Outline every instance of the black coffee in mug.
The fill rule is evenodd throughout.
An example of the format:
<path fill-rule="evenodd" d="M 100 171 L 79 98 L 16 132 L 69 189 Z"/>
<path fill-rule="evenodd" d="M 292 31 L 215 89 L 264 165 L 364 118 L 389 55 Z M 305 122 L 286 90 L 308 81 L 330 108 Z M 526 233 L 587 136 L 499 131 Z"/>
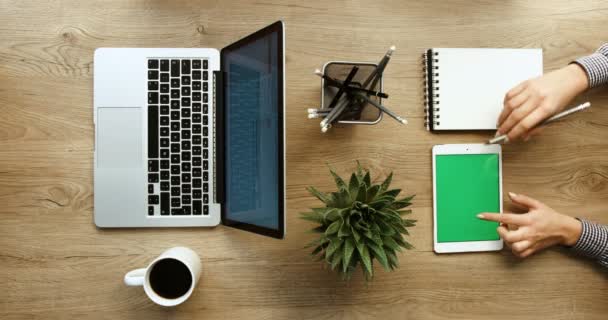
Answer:
<path fill-rule="evenodd" d="M 163 259 L 155 263 L 150 272 L 149 281 L 152 289 L 160 296 L 167 299 L 173 299 L 178 298 L 186 294 L 192 285 L 192 274 L 186 265 L 180 261 L 175 259 L 167 258 L 168 259 Z"/>

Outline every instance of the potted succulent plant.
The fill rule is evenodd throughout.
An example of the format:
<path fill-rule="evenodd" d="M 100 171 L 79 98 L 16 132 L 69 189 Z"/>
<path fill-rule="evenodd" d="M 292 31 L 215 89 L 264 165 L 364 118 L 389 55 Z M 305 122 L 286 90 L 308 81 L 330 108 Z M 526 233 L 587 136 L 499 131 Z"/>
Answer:
<path fill-rule="evenodd" d="M 401 189 L 389 189 L 393 176 L 392 171 L 381 184 L 372 184 L 369 170 L 363 170 L 357 161 L 357 171 L 351 174 L 350 179 L 347 184 L 333 169 L 329 169 L 338 188 L 336 192 L 326 193 L 319 191 L 313 187 L 308 188 L 309 192 L 323 202 L 324 206 L 317 208 L 312 208 L 310 212 L 302 213 L 302 218 L 319 224 L 311 231 L 319 236 L 306 247 L 314 247 L 312 255 L 317 257 L 342 275 L 343 279 L 349 279 L 356 268 L 360 265 L 367 280 L 372 279 L 374 261 L 376 261 L 388 271 L 395 269 L 398 265 L 398 258 L 396 252 L 406 249 L 410 249 L 414 247 L 404 239 L 404 235 L 409 235 L 407 228 L 415 226 L 416 220 L 407 219 L 403 218 L 412 212 L 405 207 L 409 207 L 414 195 L 397 199 Z"/>

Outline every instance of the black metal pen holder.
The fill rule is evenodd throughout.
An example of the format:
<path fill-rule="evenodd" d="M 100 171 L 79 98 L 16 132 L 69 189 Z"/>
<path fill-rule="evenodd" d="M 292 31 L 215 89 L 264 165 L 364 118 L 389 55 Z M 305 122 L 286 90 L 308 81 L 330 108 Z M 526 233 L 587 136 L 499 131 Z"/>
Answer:
<path fill-rule="evenodd" d="M 373 63 L 338 61 L 329 61 L 323 65 L 322 73 L 330 78 L 343 81 L 355 65 L 360 69 L 351 81 L 354 86 L 361 86 L 369 76 L 373 73 L 378 64 Z M 342 124 L 357 124 L 374 125 L 381 121 L 382 117 L 382 111 L 366 102 L 358 104 L 355 104 L 345 111 L 336 122 Z M 328 86 L 326 79 L 321 78 L 321 106 L 320 110 L 330 110 L 329 105 L 338 91 L 338 87 Z M 368 88 L 371 90 L 382 92 L 382 75 L 374 88 Z M 370 96 L 369 97 L 380 104 L 382 98 L 375 96 Z"/>

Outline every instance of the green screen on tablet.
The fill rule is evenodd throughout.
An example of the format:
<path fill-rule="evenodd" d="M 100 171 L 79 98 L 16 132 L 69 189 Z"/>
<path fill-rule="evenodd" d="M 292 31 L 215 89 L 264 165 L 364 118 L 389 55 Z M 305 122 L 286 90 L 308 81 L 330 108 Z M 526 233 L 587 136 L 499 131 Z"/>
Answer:
<path fill-rule="evenodd" d="M 436 194 L 437 242 L 487 241 L 500 240 L 496 230 L 498 223 L 480 220 L 475 216 L 481 212 L 500 212 L 499 159 L 499 154 L 467 154 L 463 155 L 436 155 Z"/>

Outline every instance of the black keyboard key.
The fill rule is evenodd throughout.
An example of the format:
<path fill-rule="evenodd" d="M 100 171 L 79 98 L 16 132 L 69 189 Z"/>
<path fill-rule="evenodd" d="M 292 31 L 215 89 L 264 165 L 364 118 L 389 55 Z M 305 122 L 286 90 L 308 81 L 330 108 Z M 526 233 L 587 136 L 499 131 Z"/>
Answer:
<path fill-rule="evenodd" d="M 192 97 L 192 101 L 201 101 L 201 93 L 199 92 L 193 92 Z"/>
<path fill-rule="evenodd" d="M 192 81 L 192 90 L 198 91 L 201 90 L 201 81 Z"/>
<path fill-rule="evenodd" d="M 148 90 L 158 90 L 159 86 L 159 83 L 156 81 L 148 81 Z"/>
<path fill-rule="evenodd" d="M 203 117 L 203 125 L 208 125 L 208 116 L 206 115 L 204 116 Z"/>
<path fill-rule="evenodd" d="M 192 137 L 192 141 L 193 145 L 200 145 L 201 143 L 201 136 L 199 135 L 193 135 Z"/>
<path fill-rule="evenodd" d="M 182 152 L 182 157 L 183 161 L 190 161 L 191 157 L 191 153 L 187 151 L 183 151 L 185 152 Z"/>
<path fill-rule="evenodd" d="M 209 185 L 206 181 L 203 185 L 203 192 L 207 193 L 208 191 L 209 193 Z"/>
<path fill-rule="evenodd" d="M 203 60 L 203 69 L 208 69 L 208 60 Z"/>
<path fill-rule="evenodd" d="M 180 140 L 180 133 L 178 132 L 172 132 L 171 135 L 171 142 L 179 142 Z"/>
<path fill-rule="evenodd" d="M 191 124 L 190 119 L 186 118 L 187 119 L 182 119 L 182 128 L 185 129 L 189 129 Z"/>
<path fill-rule="evenodd" d="M 207 93 L 203 93 L 203 103 L 208 103 L 208 95 Z"/>
<path fill-rule="evenodd" d="M 179 99 L 175 100 L 171 100 L 171 109 L 179 109 L 181 108 L 180 101 Z"/>
<path fill-rule="evenodd" d="M 179 207 L 181 206 L 181 202 L 180 200 L 182 199 L 175 197 L 177 198 L 172 197 L 171 200 L 171 206 L 174 207 Z"/>
<path fill-rule="evenodd" d="M 180 79 L 178 78 L 174 78 L 172 79 L 171 80 L 171 88 L 179 88 L 180 86 Z"/>
<path fill-rule="evenodd" d="M 192 105 L 192 112 L 201 112 L 201 104 L 196 102 L 193 102 Z"/>
<path fill-rule="evenodd" d="M 191 99 L 187 97 L 182 97 L 181 102 L 182 107 L 184 106 L 188 106 L 188 108 L 191 104 Z"/>
<path fill-rule="evenodd" d="M 191 69 L 190 61 L 188 60 L 182 60 L 181 62 L 182 68 L 181 70 L 182 74 L 189 74 Z"/>
<path fill-rule="evenodd" d="M 170 168 L 170 161 L 168 160 L 161 160 L 160 162 L 160 166 L 161 170 L 171 169 Z M 167 158 L 169 155 L 169 153 L 167 149 L 162 149 L 167 151 Z"/>
<path fill-rule="evenodd" d="M 164 83 L 160 85 L 160 92 L 163 93 L 168 93 L 170 92 L 170 88 L 169 84 Z"/>
<path fill-rule="evenodd" d="M 169 146 L 169 139 L 167 138 L 161 138 L 160 141 L 160 146 L 164 148 L 170 147 Z"/>
<path fill-rule="evenodd" d="M 208 204 L 209 202 L 209 196 L 208 194 L 204 194 L 203 197 L 203 202 L 204 204 Z"/>
<path fill-rule="evenodd" d="M 182 171 L 187 172 L 191 170 L 191 164 L 188 162 L 184 162 L 182 163 L 181 164 L 182 168 L 181 166 Z"/>
<path fill-rule="evenodd" d="M 171 173 L 174 174 L 180 174 L 180 166 L 178 165 L 172 165 L 171 168 Z"/>
<path fill-rule="evenodd" d="M 164 126 L 160 128 L 160 136 L 163 137 L 169 136 L 169 132 L 170 132 L 168 127 L 164 127 Z"/>
<path fill-rule="evenodd" d="M 198 134 L 196 133 L 200 134 L 201 132 L 201 125 L 199 124 L 194 124 L 192 127 L 192 133 L 194 134 Z"/>
<path fill-rule="evenodd" d="M 192 60 L 192 69 L 200 69 L 201 67 L 201 60 L 195 59 L 196 60 Z"/>
<path fill-rule="evenodd" d="M 161 116 L 160 119 L 160 124 L 163 125 L 169 125 L 169 117 L 167 116 Z"/>
<path fill-rule="evenodd" d="M 161 201 L 160 205 L 161 209 L 161 215 L 169 215 L 170 211 L 170 196 L 169 192 L 162 192 L 161 195 Z"/>
<path fill-rule="evenodd" d="M 159 174 L 157 173 L 152 173 L 148 174 L 148 182 L 150 183 L 154 183 L 159 182 Z"/>
<path fill-rule="evenodd" d="M 183 215 L 183 209 L 181 208 L 172 208 L 171 211 L 171 215 L 175 215 L 175 216 L 179 215 Z"/>
<path fill-rule="evenodd" d="M 161 149 L 161 158 L 169 158 L 169 149 Z M 161 168 L 164 169 L 168 169 L 166 168 Z"/>
<path fill-rule="evenodd" d="M 192 122 L 195 123 L 201 123 L 201 114 L 197 113 L 193 113 L 195 114 L 192 114 Z"/>
<path fill-rule="evenodd" d="M 148 68 L 151 69 L 158 69 L 159 67 L 159 60 L 155 59 L 149 59 L 148 62 Z"/>
<path fill-rule="evenodd" d="M 182 85 L 190 85 L 191 81 L 191 80 L 190 76 L 182 76 Z"/>
<path fill-rule="evenodd" d="M 193 200 L 192 203 L 192 211 L 193 215 L 201 215 L 202 213 L 202 204 L 201 200 Z"/>
<path fill-rule="evenodd" d="M 164 72 L 160 74 L 160 81 L 163 83 L 167 83 L 171 80 L 170 79 L 169 73 Z"/>
<path fill-rule="evenodd" d="M 154 207 L 152 206 L 148 206 L 148 215 L 154 215 Z"/>
<path fill-rule="evenodd" d="M 204 137 L 208 136 L 208 129 L 209 128 L 205 127 L 203 129 L 203 136 L 206 136 Z"/>
<path fill-rule="evenodd" d="M 203 75 L 203 80 L 206 80 L 204 81 L 208 80 L 208 72 L 206 71 L 204 71 L 202 75 Z"/>
<path fill-rule="evenodd" d="M 191 200 L 191 196 L 189 195 L 182 195 L 182 203 L 183 205 L 190 204 Z"/>
<path fill-rule="evenodd" d="M 208 104 L 204 104 L 203 107 L 203 108 L 202 112 L 206 114 L 208 113 Z"/>
<path fill-rule="evenodd" d="M 158 204 L 160 203 L 160 199 L 158 195 L 149 195 L 148 199 L 148 203 L 151 204 Z"/>
<path fill-rule="evenodd" d="M 184 117 L 190 117 L 190 109 L 188 108 L 182 108 L 181 112 L 181 116 Z"/>
<path fill-rule="evenodd" d="M 182 207 L 183 215 L 191 215 L 191 206 L 184 206 Z"/>
<path fill-rule="evenodd" d="M 160 176 L 161 180 L 166 181 L 168 181 L 170 178 L 170 172 L 167 170 L 162 170 L 160 174 Z"/>
<path fill-rule="evenodd" d="M 191 144 L 191 142 L 187 140 L 183 141 L 181 143 L 182 150 L 190 150 Z"/>
<path fill-rule="evenodd" d="M 202 195 L 202 193 L 200 189 L 194 189 L 192 193 L 192 198 L 195 199 L 201 199 Z"/>
<path fill-rule="evenodd" d="M 204 162 L 203 160 L 203 170 L 208 170 L 209 168 L 209 163 L 206 159 Z"/>
<path fill-rule="evenodd" d="M 191 181 L 191 177 L 190 173 L 182 173 L 182 182 L 186 183 L 190 183 Z"/>
<path fill-rule="evenodd" d="M 209 213 L 209 207 L 208 205 L 204 205 L 203 208 L 203 215 L 208 215 Z"/>
<path fill-rule="evenodd" d="M 192 160 L 192 165 L 195 167 L 200 167 L 202 162 L 201 159 L 201 157 L 193 157 Z"/>
<path fill-rule="evenodd" d="M 159 160 L 148 160 L 148 171 L 151 172 L 158 172 L 159 170 Z"/>
<path fill-rule="evenodd" d="M 171 190 L 171 196 L 173 197 L 180 196 L 180 194 L 181 188 L 179 187 L 172 187 Z"/>
<path fill-rule="evenodd" d="M 168 181 L 164 181 L 160 183 L 160 187 L 161 191 L 169 191 L 170 189 L 170 183 Z M 161 201 L 162 203 L 162 198 Z M 162 194 L 161 195 L 162 197 Z"/>
<path fill-rule="evenodd" d="M 160 70 L 163 71 L 169 71 L 169 60 L 163 59 L 164 60 L 160 60 Z"/>
<path fill-rule="evenodd" d="M 189 96 L 191 94 L 190 89 L 190 87 L 184 86 L 181 88 L 181 92 L 182 96 Z"/>
<path fill-rule="evenodd" d="M 158 158 L 158 134 L 159 126 L 158 121 L 159 117 L 158 112 L 158 106 L 149 106 L 148 111 L 148 158 Z"/>
<path fill-rule="evenodd" d="M 179 153 L 181 151 L 180 148 L 180 144 L 178 143 L 172 143 L 171 146 L 171 152 L 174 153 Z"/>
<path fill-rule="evenodd" d="M 203 147 L 206 148 L 208 147 L 208 138 L 204 138 L 203 141 Z"/>
<path fill-rule="evenodd" d="M 159 72 L 156 70 L 149 70 L 148 73 L 148 79 L 151 80 L 158 80 L 159 78 Z"/>
<path fill-rule="evenodd" d="M 172 90 L 171 91 L 171 98 L 176 99 L 180 98 L 180 90 L 178 89 L 174 89 Z"/>
<path fill-rule="evenodd" d="M 207 171 L 206 171 L 204 172 L 203 173 L 203 181 L 208 181 L 209 177 L 209 175 Z"/>
<path fill-rule="evenodd" d="M 180 61 L 178 60 L 171 60 L 171 76 L 174 77 L 179 77 L 180 75 Z"/>
<path fill-rule="evenodd" d="M 169 95 L 165 94 L 161 94 L 163 95 L 160 95 L 160 103 L 163 104 L 169 104 Z"/>
<path fill-rule="evenodd" d="M 153 184 L 149 184 L 148 187 L 148 193 L 154 193 L 154 186 Z"/>
<path fill-rule="evenodd" d="M 174 164 L 179 164 L 180 162 L 180 155 L 178 154 L 172 154 L 171 157 L 171 163 Z"/>
<path fill-rule="evenodd" d="M 163 115 L 169 115 L 169 106 L 167 105 L 161 105 L 160 108 L 160 114 Z"/>
<path fill-rule="evenodd" d="M 192 155 L 195 155 L 200 156 L 201 154 L 201 147 L 199 146 L 193 146 L 192 149 Z"/>
<path fill-rule="evenodd" d="M 200 178 L 202 174 L 202 172 L 200 167 L 194 167 L 196 168 L 192 168 L 192 173 L 193 177 L 195 177 Z"/>
<path fill-rule="evenodd" d="M 180 176 L 178 175 L 174 176 L 172 176 L 171 179 L 171 185 L 174 186 L 179 186 L 181 183 Z"/>
<path fill-rule="evenodd" d="M 206 92 L 208 91 L 208 82 L 204 82 L 203 85 L 203 91 Z"/>
<path fill-rule="evenodd" d="M 171 123 L 171 130 L 174 131 L 179 131 L 180 129 L 180 122 L 176 121 L 172 122 Z"/>
<path fill-rule="evenodd" d="M 208 159 L 208 150 L 206 149 L 204 150 L 203 151 L 203 157 L 204 159 Z"/>
<path fill-rule="evenodd" d="M 200 71 L 196 70 L 198 71 L 193 71 L 192 74 L 192 79 L 195 80 L 201 80 L 201 71 Z"/>
<path fill-rule="evenodd" d="M 182 130 L 182 139 L 190 139 L 191 135 L 191 131 L 189 130 Z"/>
<path fill-rule="evenodd" d="M 195 188 L 201 188 L 202 184 L 202 180 L 200 179 L 192 179 L 192 187 Z"/>
<path fill-rule="evenodd" d="M 182 184 L 182 193 L 191 193 L 191 185 L 189 184 Z"/>

